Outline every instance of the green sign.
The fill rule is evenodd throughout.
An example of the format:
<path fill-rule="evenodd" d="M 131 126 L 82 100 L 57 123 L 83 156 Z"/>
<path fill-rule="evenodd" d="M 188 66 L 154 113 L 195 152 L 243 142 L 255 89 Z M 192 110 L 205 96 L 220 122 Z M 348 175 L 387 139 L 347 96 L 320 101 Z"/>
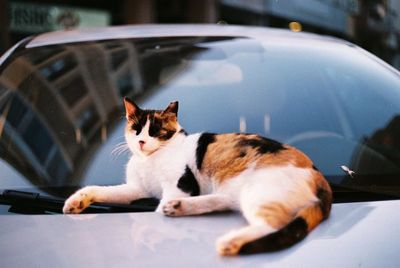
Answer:
<path fill-rule="evenodd" d="M 11 23 L 10 27 L 12 32 L 36 33 L 66 29 L 88 27 L 100 27 L 110 25 L 111 16 L 108 11 L 92 9 L 86 9 L 71 7 L 22 3 L 15 2 L 17 3 L 10 3 L 10 7 Z"/>

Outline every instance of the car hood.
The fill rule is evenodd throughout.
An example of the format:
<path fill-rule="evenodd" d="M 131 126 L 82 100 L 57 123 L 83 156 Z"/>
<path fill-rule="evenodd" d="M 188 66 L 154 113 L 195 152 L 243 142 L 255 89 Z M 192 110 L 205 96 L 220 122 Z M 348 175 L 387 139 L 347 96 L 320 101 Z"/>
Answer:
<path fill-rule="evenodd" d="M 214 244 L 217 237 L 228 231 L 246 225 L 244 220 L 238 213 L 223 213 L 201 216 L 174 218 L 166 217 L 156 213 L 91 214 L 81 215 L 49 215 L 43 216 L 7 215 L 0 218 L 0 256 L 3 267 L 149 267 L 304 267 L 396 267 L 400 262 L 398 251 L 400 247 L 400 218 L 398 212 L 400 201 L 373 202 L 335 204 L 330 218 L 308 235 L 305 240 L 290 248 L 279 252 L 235 257 L 221 257 L 217 255 Z"/>

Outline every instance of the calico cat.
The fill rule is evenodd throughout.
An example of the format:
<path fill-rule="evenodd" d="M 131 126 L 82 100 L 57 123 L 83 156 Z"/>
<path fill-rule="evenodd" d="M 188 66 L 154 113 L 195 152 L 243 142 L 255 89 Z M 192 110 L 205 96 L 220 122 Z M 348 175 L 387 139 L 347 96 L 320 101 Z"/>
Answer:
<path fill-rule="evenodd" d="M 279 250 L 290 246 L 301 240 L 314 228 L 330 214 L 332 195 L 329 184 L 307 156 L 293 147 L 253 134 L 241 134 L 237 133 L 225 134 L 201 133 L 189 135 L 182 129 L 177 120 L 178 102 L 173 102 L 164 110 L 142 110 L 132 100 L 124 98 L 127 123 L 125 133 L 126 142 L 133 154 L 126 167 L 126 184 L 114 186 L 90 186 L 82 188 L 66 200 L 63 213 L 79 213 L 94 202 L 121 203 L 129 203 L 134 200 L 149 197 L 155 197 L 161 200 L 156 211 L 168 216 L 198 215 L 215 211 L 234 210 L 241 211 L 249 225 L 238 230 L 231 231 L 218 239 L 215 246 L 220 255 L 234 255 Z"/>

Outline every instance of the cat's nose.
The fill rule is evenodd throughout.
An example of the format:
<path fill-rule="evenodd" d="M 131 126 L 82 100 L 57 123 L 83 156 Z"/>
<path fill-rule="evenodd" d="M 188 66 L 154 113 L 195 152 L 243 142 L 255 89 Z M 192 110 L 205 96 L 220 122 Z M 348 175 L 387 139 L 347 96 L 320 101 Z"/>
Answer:
<path fill-rule="evenodd" d="M 139 140 L 139 144 L 141 149 L 143 149 L 143 145 L 144 146 L 146 142 L 142 140 Z"/>

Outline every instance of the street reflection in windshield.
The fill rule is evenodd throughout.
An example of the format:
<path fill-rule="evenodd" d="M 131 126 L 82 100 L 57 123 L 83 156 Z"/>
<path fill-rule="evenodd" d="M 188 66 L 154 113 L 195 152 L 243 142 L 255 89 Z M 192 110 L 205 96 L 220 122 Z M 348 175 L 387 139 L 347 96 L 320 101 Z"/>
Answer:
<path fill-rule="evenodd" d="M 400 116 L 398 115 L 393 118 L 389 123 L 376 131 L 369 137 L 366 136 L 360 143 L 358 147 L 354 152 L 351 162 L 351 167 L 356 173 L 358 175 L 353 178 L 349 177 L 341 183 L 351 186 L 363 187 L 370 190 L 380 190 L 389 193 L 399 193 L 399 188 L 400 158 L 400 145 L 399 141 L 400 133 Z"/>
<path fill-rule="evenodd" d="M 101 144 L 108 141 L 103 147 L 110 150 L 99 150 L 111 158 L 111 152 L 123 139 L 123 127 L 118 127 L 118 133 L 113 135 L 114 127 L 124 125 L 122 106 L 122 98 L 126 96 L 133 97 L 140 95 L 144 89 L 150 91 L 159 83 L 156 77 L 161 71 L 158 61 L 164 49 L 169 54 L 180 53 L 180 57 L 165 57 L 163 67 L 168 67 L 172 73 L 164 75 L 164 79 L 170 79 L 179 73 L 173 73 L 173 66 L 177 65 L 176 59 L 194 56 L 199 52 L 206 52 L 207 48 L 191 48 L 190 43 L 201 40 L 197 38 L 187 38 L 182 40 L 155 40 L 157 44 L 166 43 L 161 47 L 145 41 L 138 41 L 134 43 L 130 40 L 112 41 L 85 44 L 53 46 L 35 49 L 17 56 L 14 60 L 3 72 L 0 78 L 0 138 L 1 157 L 22 174 L 20 180 L 15 180 L 17 172 L 7 172 L 14 180 L 3 180 L 0 188 L 27 186 L 26 180 L 36 186 L 77 186 L 83 183 L 117 183 L 124 178 L 124 165 L 128 159 L 123 158 L 124 163 L 113 163 L 118 171 L 108 178 L 103 178 L 101 170 L 105 171 L 104 166 L 98 171 L 93 174 L 91 165 Z M 92 179 L 84 178 L 88 168 L 90 175 L 98 178 Z M 104 157 L 97 157 L 98 161 L 105 163 Z M 202 38 L 205 42 L 208 38 Z M 142 64 L 142 70 L 138 67 Z"/>

